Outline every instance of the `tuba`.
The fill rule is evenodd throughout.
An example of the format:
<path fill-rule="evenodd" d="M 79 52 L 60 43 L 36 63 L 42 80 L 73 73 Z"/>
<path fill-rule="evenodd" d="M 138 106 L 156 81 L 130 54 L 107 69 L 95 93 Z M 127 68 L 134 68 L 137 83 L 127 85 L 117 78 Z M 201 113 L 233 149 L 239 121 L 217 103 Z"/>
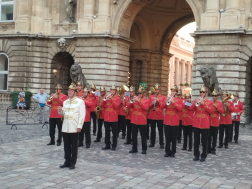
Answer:
<path fill-rule="evenodd" d="M 99 101 L 97 106 L 96 109 L 96 115 L 97 119 L 100 119 L 100 115 L 101 107 L 100 105 L 101 101 L 101 97 L 99 97 Z"/>
<path fill-rule="evenodd" d="M 118 95 L 121 99 L 121 102 L 118 108 L 119 111 L 120 109 L 123 105 L 124 99 L 125 99 L 124 96 L 125 90 L 126 92 L 124 85 L 121 85 L 121 89 Z"/>
<path fill-rule="evenodd" d="M 225 105 L 226 101 L 227 103 L 229 99 L 230 100 L 232 97 L 231 93 L 227 96 L 229 97 L 227 97 L 222 101 L 224 110 L 224 113 L 221 115 L 225 117 L 226 116 L 229 114 L 229 111 Z"/>

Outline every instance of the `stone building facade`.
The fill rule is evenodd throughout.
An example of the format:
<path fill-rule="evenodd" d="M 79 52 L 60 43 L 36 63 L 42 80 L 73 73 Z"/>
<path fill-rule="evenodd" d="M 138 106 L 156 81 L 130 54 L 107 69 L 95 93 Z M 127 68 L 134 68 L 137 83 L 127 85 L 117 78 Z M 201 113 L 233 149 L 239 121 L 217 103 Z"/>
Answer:
<path fill-rule="evenodd" d="M 169 50 L 172 38 L 181 27 L 188 23 L 196 21 L 197 29 L 194 34 L 195 42 L 192 81 L 192 93 L 197 97 L 199 88 L 203 82 L 198 71 L 202 65 L 209 64 L 215 67 L 220 87 L 231 92 L 238 91 L 241 100 L 244 104 L 246 109 L 244 116 L 247 122 L 250 117 L 251 95 L 252 18 L 251 20 L 252 4 L 251 0 L 70 0 L 18 0 L 8 1 L 0 0 L 1 7 L 0 30 L 0 55 L 4 56 L 0 72 L 1 92 L 9 92 L 21 87 L 36 93 L 40 87 L 44 87 L 47 91 L 53 88 L 55 82 L 61 82 L 65 89 L 69 82 L 69 69 L 75 60 L 82 66 L 84 74 L 89 83 L 95 83 L 99 86 L 104 85 L 108 87 L 114 84 L 118 86 L 127 82 L 128 72 L 131 71 L 131 84 L 137 86 L 139 82 L 147 82 L 149 86 L 153 86 L 156 82 L 161 83 L 163 93 L 167 92 L 168 83 L 169 61 L 172 56 Z M 59 73 L 56 80 L 52 74 L 52 69 L 57 69 Z M 62 44 L 57 41 L 63 37 L 66 41 Z"/>

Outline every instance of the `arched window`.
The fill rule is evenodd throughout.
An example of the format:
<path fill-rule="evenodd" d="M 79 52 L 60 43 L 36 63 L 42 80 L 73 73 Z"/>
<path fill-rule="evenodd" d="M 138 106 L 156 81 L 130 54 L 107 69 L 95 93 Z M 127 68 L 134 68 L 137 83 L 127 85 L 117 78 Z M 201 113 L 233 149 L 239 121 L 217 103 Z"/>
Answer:
<path fill-rule="evenodd" d="M 13 0 L 0 0 L 0 22 L 13 22 L 14 20 L 14 5 L 15 1 Z"/>
<path fill-rule="evenodd" d="M 3 53 L 0 53 L 0 91 L 7 91 L 8 89 L 8 82 L 9 66 L 9 59 L 7 55 Z"/>

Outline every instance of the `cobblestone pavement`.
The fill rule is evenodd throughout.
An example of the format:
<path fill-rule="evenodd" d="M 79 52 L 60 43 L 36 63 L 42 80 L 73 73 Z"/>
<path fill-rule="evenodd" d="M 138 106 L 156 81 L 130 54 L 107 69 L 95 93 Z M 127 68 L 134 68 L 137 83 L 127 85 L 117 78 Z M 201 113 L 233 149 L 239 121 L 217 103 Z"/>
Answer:
<path fill-rule="evenodd" d="M 192 161 L 194 153 L 181 150 L 182 145 L 178 144 L 176 158 L 163 158 L 164 150 L 159 149 L 159 145 L 147 150 L 147 155 L 137 154 L 128 154 L 131 146 L 122 144 L 126 141 L 122 139 L 118 139 L 118 146 L 115 152 L 101 150 L 105 143 L 91 143 L 91 149 L 79 148 L 77 164 L 75 170 L 61 169 L 58 166 L 64 162 L 63 146 L 49 146 L 45 145 L 49 142 L 48 130 L 46 127 L 36 126 L 18 126 L 17 130 L 11 130 L 10 127 L 5 125 L 5 112 L 0 110 L 0 189 L 11 188 L 23 189 L 24 188 L 71 188 L 76 189 L 80 188 L 93 189 L 97 188 L 102 189 L 113 188 L 117 189 L 130 188 L 138 189 L 151 188 L 184 188 L 188 189 L 199 188 L 209 189 L 216 188 L 221 188 L 225 189 L 238 188 L 243 189 L 252 188 L 252 153 L 251 149 L 252 143 L 252 131 L 247 127 L 240 127 L 240 136 L 238 145 L 231 143 L 228 150 L 224 149 L 217 150 L 217 155 L 208 155 L 206 162 L 202 163 Z M 96 139 L 93 135 L 92 141 Z"/>

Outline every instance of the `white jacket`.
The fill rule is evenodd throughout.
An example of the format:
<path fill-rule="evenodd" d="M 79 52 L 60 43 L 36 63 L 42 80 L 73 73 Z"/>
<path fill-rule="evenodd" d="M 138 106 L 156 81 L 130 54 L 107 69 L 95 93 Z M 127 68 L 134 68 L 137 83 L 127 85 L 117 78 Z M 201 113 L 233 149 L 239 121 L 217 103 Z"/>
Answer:
<path fill-rule="evenodd" d="M 77 128 L 78 128 L 82 129 L 86 114 L 86 110 L 84 101 L 83 100 L 76 97 L 75 98 L 64 101 L 62 110 L 63 110 L 64 115 L 64 119 L 62 128 L 62 132 L 67 133 L 77 133 Z"/>

